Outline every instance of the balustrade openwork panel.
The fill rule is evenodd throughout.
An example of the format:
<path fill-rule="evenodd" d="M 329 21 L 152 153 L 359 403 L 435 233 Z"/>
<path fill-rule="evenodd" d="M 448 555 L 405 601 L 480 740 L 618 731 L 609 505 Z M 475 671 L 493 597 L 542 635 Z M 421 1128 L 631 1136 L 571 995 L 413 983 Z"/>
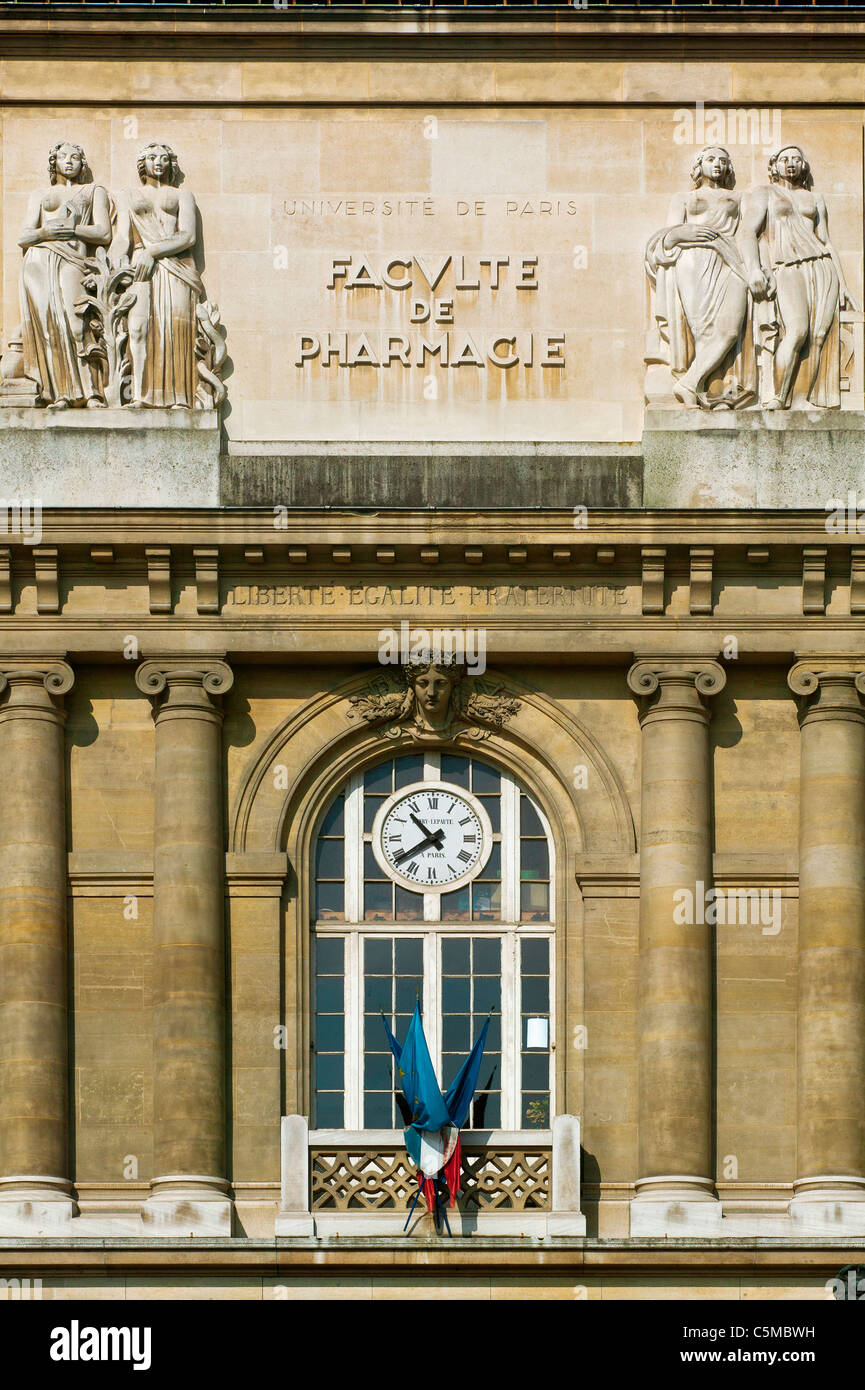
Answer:
<path fill-rule="evenodd" d="M 311 1151 L 311 1210 L 366 1211 L 407 1211 L 417 1189 L 414 1166 L 400 1147 L 376 1151 L 357 1148 L 315 1149 Z M 462 1206 L 484 1210 L 515 1211 L 550 1210 L 551 1151 L 550 1147 L 526 1147 L 495 1151 L 487 1149 L 463 1149 Z"/>

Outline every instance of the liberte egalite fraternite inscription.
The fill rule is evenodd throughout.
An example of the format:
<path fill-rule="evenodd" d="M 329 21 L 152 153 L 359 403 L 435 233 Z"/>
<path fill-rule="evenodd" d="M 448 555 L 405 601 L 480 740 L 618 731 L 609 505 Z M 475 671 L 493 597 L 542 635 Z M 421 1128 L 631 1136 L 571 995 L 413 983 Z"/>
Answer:
<path fill-rule="evenodd" d="M 32 196 L 19 242 L 24 254 L 21 272 L 21 324 L 2 360 L 0 396 L 53 409 L 118 406 L 188 410 L 217 408 L 226 395 L 220 376 L 227 352 L 216 306 L 207 300 L 198 267 L 203 257 L 199 214 L 193 195 L 182 187 L 177 157 L 168 145 L 156 143 L 145 146 L 138 158 L 139 189 L 120 193 L 116 199 L 92 179 L 82 147 L 71 142 L 60 142 L 49 153 L 49 188 Z"/>
<path fill-rule="evenodd" d="M 692 189 L 672 199 L 668 225 L 649 239 L 645 263 L 651 288 L 651 327 L 647 358 L 647 398 L 651 404 L 675 404 L 712 410 L 757 407 L 773 410 L 840 407 L 840 309 L 853 307 L 837 253 L 830 240 L 825 198 L 812 192 L 811 168 L 798 146 L 783 147 L 768 162 L 768 184 L 737 193 L 731 155 L 721 146 L 708 146 L 699 153 L 690 170 Z M 665 377 L 654 369 L 662 364 L 669 369 Z"/>

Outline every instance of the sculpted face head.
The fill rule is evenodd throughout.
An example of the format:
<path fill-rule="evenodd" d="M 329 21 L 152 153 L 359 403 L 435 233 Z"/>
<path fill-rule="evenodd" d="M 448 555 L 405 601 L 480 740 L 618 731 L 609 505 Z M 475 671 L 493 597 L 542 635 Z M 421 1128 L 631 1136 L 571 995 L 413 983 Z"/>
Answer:
<path fill-rule="evenodd" d="M 438 729 L 447 724 L 450 714 L 452 695 L 460 675 L 456 668 L 445 665 L 424 664 L 411 666 L 407 671 L 409 683 L 415 695 L 418 716 L 429 728 Z"/>
<path fill-rule="evenodd" d="M 769 161 L 769 174 L 773 181 L 785 180 L 794 185 L 805 185 L 810 172 L 810 168 L 801 148 L 796 146 L 787 146 L 779 150 Z"/>
<path fill-rule="evenodd" d="M 74 142 L 60 142 L 51 149 L 48 160 L 49 176 L 52 184 L 56 184 L 58 180 L 69 183 L 80 183 L 86 180 L 86 156 L 82 147 Z"/>
<path fill-rule="evenodd" d="M 731 158 L 727 150 L 719 146 L 707 146 L 700 151 L 691 169 L 691 178 L 696 187 L 700 187 L 704 182 L 731 189 L 736 181 Z"/>
<path fill-rule="evenodd" d="M 150 177 L 160 184 L 176 184 L 178 172 L 177 158 L 171 147 L 159 142 L 153 142 L 142 149 L 138 158 L 137 166 L 140 179 L 143 183 Z"/>

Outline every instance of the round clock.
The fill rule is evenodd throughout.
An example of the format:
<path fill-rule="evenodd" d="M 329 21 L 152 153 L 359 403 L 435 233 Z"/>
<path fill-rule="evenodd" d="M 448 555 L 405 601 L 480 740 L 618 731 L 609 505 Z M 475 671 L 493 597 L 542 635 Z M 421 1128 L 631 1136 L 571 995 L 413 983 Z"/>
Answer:
<path fill-rule="evenodd" d="M 463 789 L 445 782 L 419 782 L 400 790 L 385 801 L 376 815 L 372 831 L 372 849 L 377 862 L 384 872 L 397 883 L 416 892 L 444 892 L 459 888 L 478 874 L 488 860 L 492 847 L 492 828 L 488 814 L 479 800 Z"/>

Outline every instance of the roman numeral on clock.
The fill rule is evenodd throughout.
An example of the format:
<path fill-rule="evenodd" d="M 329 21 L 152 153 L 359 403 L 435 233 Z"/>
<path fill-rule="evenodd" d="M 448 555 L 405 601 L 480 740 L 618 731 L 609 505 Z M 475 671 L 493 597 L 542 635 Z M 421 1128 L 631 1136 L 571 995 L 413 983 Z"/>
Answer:
<path fill-rule="evenodd" d="M 463 848 L 456 857 L 465 863 L 471 862 L 472 855 Z"/>
<path fill-rule="evenodd" d="M 438 808 L 438 802 L 439 798 L 436 796 L 428 795 L 428 804 L 429 808 L 434 810 Z"/>

